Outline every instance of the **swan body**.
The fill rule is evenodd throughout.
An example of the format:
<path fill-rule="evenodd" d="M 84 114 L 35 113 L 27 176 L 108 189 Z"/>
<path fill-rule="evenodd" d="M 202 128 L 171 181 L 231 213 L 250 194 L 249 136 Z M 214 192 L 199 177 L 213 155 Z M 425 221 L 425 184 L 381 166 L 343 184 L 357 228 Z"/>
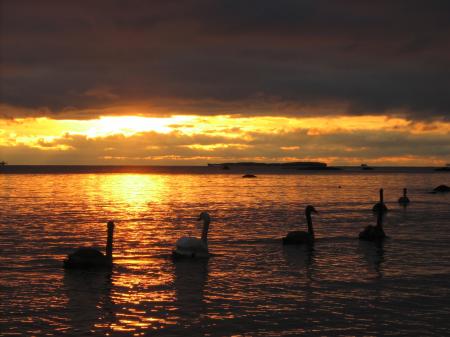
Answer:
<path fill-rule="evenodd" d="M 176 247 L 172 254 L 174 258 L 175 257 L 203 258 L 206 258 L 210 256 L 208 248 L 207 237 L 209 226 L 211 220 L 209 214 L 206 212 L 202 212 L 197 220 L 203 220 L 202 238 L 190 237 L 182 237 L 176 241 Z"/>
<path fill-rule="evenodd" d="M 308 228 L 308 232 L 302 231 L 293 231 L 287 233 L 286 237 L 283 237 L 282 240 L 283 244 L 306 244 L 310 245 L 314 243 L 314 233 L 312 225 L 311 213 L 318 213 L 312 205 L 308 205 L 305 210 L 305 215 L 307 220 Z"/>
<path fill-rule="evenodd" d="M 369 241 L 378 241 L 382 240 L 387 237 L 382 227 L 375 226 L 371 225 L 368 225 L 363 231 L 359 233 L 359 238 L 360 240 Z"/>
<path fill-rule="evenodd" d="M 283 239 L 283 244 L 312 244 L 314 241 L 314 236 L 307 232 L 303 231 L 290 231 Z"/>
<path fill-rule="evenodd" d="M 180 255 L 190 257 L 205 257 L 209 256 L 208 247 L 201 239 L 194 237 L 183 237 L 178 239 L 176 243 L 176 249 L 174 253 Z"/>
<path fill-rule="evenodd" d="M 398 199 L 398 203 L 405 205 L 407 205 L 410 201 L 408 197 L 407 196 L 407 190 L 405 187 L 403 190 L 403 196 Z"/>
<path fill-rule="evenodd" d="M 388 210 L 387 206 L 383 203 L 377 203 L 373 206 L 372 210 L 374 213 L 378 213 L 378 212 L 380 208 L 383 212 L 387 212 Z"/>
<path fill-rule="evenodd" d="M 359 233 L 359 238 L 360 240 L 369 241 L 381 241 L 387 237 L 383 229 L 383 211 L 379 210 L 378 212 L 377 219 L 377 224 L 376 226 L 370 225 L 366 227 L 363 231 Z"/>
<path fill-rule="evenodd" d="M 74 252 L 68 255 L 68 258 L 64 262 L 64 268 L 87 268 L 103 266 L 112 265 L 112 260 L 109 260 L 103 253 L 98 250 L 94 248 L 79 248 Z"/>
<path fill-rule="evenodd" d="M 113 266 L 112 257 L 112 247 L 114 226 L 114 222 L 110 221 L 107 223 L 108 229 L 108 235 L 106 249 L 106 254 L 104 254 L 95 248 L 85 247 L 77 249 L 74 253 L 68 254 L 67 259 L 64 260 L 63 263 L 64 268 L 69 269 L 80 269 L 104 267 L 108 268 Z"/>

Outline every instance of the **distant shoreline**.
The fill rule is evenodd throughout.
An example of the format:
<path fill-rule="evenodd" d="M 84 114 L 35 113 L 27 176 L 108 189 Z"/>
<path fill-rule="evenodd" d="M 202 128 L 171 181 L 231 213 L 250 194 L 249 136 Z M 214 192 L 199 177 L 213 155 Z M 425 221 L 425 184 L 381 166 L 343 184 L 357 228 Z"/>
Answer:
<path fill-rule="evenodd" d="M 247 173 L 270 174 L 338 174 L 356 173 L 370 175 L 381 173 L 425 173 L 446 174 L 446 171 L 437 171 L 435 166 L 372 166 L 374 170 L 362 170 L 360 166 L 335 166 L 324 169 L 323 167 L 313 168 L 315 167 L 292 168 L 286 169 L 286 166 L 261 165 L 251 166 L 239 165 L 235 166 L 231 165 L 228 169 L 224 169 L 221 165 L 214 166 L 166 165 L 7 165 L 0 167 L 0 174 L 80 174 L 135 173 L 150 174 L 154 173 L 177 174 L 236 174 Z"/>

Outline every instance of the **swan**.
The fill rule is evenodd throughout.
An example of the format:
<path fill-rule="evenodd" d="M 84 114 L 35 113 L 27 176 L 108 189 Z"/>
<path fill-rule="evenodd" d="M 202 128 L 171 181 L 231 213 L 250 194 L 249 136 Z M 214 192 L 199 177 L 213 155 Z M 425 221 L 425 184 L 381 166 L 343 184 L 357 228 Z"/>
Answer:
<path fill-rule="evenodd" d="M 407 205 L 410 201 L 408 197 L 407 196 L 407 190 L 405 187 L 403 190 L 403 196 L 398 199 L 398 203 L 405 205 Z"/>
<path fill-rule="evenodd" d="M 375 212 L 378 213 L 378 209 L 379 210 L 381 206 L 381 208 L 383 212 L 387 212 L 388 210 L 387 206 L 384 204 L 383 197 L 383 189 L 380 189 L 379 192 L 380 197 L 380 201 L 374 205 L 372 209 L 374 213 Z"/>
<path fill-rule="evenodd" d="M 176 244 L 176 248 L 171 255 L 174 257 L 181 257 L 202 258 L 206 258 L 210 256 L 208 249 L 207 236 L 211 220 L 210 215 L 206 212 L 202 212 L 199 216 L 198 221 L 203 220 L 203 224 L 202 235 L 200 239 L 195 237 L 183 237 L 177 240 Z"/>
<path fill-rule="evenodd" d="M 318 213 L 312 205 L 308 205 L 305 209 L 305 214 L 308 228 L 308 232 L 302 231 L 292 231 L 287 234 L 282 240 L 284 244 L 310 244 L 310 245 L 314 243 L 314 233 L 312 223 L 311 213 Z"/>
<path fill-rule="evenodd" d="M 246 174 L 241 177 L 243 178 L 256 178 L 256 175 L 252 174 Z"/>
<path fill-rule="evenodd" d="M 377 222 L 376 226 L 368 225 L 363 231 L 359 233 L 359 238 L 360 240 L 371 241 L 380 241 L 387 237 L 383 229 L 383 215 L 384 211 L 378 210 L 377 215 Z"/>
<path fill-rule="evenodd" d="M 113 238 L 114 226 L 115 226 L 113 221 L 108 221 L 107 226 L 107 235 L 106 254 L 104 254 L 98 250 L 94 248 L 85 247 L 77 249 L 74 253 L 68 254 L 67 258 L 63 262 L 64 268 L 69 269 L 75 269 L 95 267 L 112 267 L 113 263 L 112 260 Z"/>

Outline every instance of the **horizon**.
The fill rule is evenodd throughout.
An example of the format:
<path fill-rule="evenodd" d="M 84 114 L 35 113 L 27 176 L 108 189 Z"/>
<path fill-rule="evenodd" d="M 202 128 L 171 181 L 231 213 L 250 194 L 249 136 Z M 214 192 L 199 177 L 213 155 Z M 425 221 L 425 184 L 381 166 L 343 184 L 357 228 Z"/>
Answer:
<path fill-rule="evenodd" d="M 67 166 L 112 166 L 116 167 L 125 166 L 131 166 L 129 167 L 137 166 L 150 167 L 154 166 L 156 167 L 161 166 L 200 167 L 208 167 L 208 165 L 219 165 L 236 164 L 232 162 L 209 163 L 190 165 L 185 165 L 181 164 L 175 165 L 151 164 L 17 164 L 5 162 L 4 163 L 5 166 Z M 450 164 L 445 164 L 442 166 L 429 165 L 423 166 L 412 166 L 390 165 L 370 165 L 370 167 L 389 168 L 437 168 L 449 166 Z M 330 165 L 326 163 L 328 167 L 339 167 L 360 168 L 363 163 L 359 165 Z M 290 162 L 275 163 L 275 162 L 268 163 L 262 162 L 251 162 L 258 164 L 289 164 Z M 240 165 L 241 167 L 245 167 L 246 165 Z M 247 165 L 248 166 L 252 165 Z"/>
<path fill-rule="evenodd" d="M 5 162 L 4 166 L 0 166 L 0 170 L 6 167 L 56 167 L 181 167 L 190 167 L 207 168 L 210 164 L 220 168 L 221 165 L 236 164 L 231 162 L 215 163 L 217 162 L 210 163 L 186 165 L 184 164 L 174 164 L 170 165 L 164 164 L 17 164 Z M 402 168 L 433 169 L 445 168 L 450 166 L 448 163 L 440 166 L 433 165 L 417 166 L 409 165 L 411 166 L 397 165 L 369 165 L 369 167 L 381 169 L 385 168 L 402 169 Z M 364 163 L 357 165 L 330 165 L 326 163 L 328 167 L 360 169 Z M 244 165 L 237 165 L 236 170 L 240 169 L 251 168 L 260 168 L 260 166 Z M 253 162 L 256 164 L 286 164 L 290 162 L 277 163 Z M 310 172 L 319 171 L 320 173 L 320 170 L 310 170 Z M 227 171 L 226 173 L 233 173 L 233 171 Z M 287 169 L 285 170 L 288 172 L 292 171 Z M 308 172 L 308 170 L 303 170 L 303 172 Z M 295 168 L 291 170 L 295 172 Z"/>

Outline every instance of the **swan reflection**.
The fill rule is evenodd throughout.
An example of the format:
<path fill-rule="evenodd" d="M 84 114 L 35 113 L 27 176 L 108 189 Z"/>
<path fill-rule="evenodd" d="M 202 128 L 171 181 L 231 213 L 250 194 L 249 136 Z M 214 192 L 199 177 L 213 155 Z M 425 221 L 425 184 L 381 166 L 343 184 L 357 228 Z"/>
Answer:
<path fill-rule="evenodd" d="M 307 245 L 302 246 L 300 245 L 283 245 L 283 255 L 290 268 L 295 271 L 304 272 L 308 279 L 312 280 L 313 273 L 313 269 L 314 257 L 315 252 L 313 248 Z"/>
<path fill-rule="evenodd" d="M 316 270 L 315 251 L 308 245 L 299 246 L 293 245 L 283 246 L 283 255 L 290 269 L 289 273 L 296 273 L 295 277 L 297 280 L 297 286 L 295 290 L 290 293 L 286 298 L 290 303 L 296 307 L 295 313 L 297 322 L 301 322 L 302 328 L 302 334 L 312 335 L 314 327 L 316 324 L 313 318 L 316 311 L 317 297 L 315 291 L 316 285 L 315 278 Z"/>
<path fill-rule="evenodd" d="M 382 278 L 383 276 L 382 264 L 384 261 L 384 256 L 385 252 L 384 247 L 384 241 L 380 241 L 370 242 L 359 240 L 359 250 L 362 254 L 367 264 L 369 273 L 374 273 L 378 279 Z"/>
<path fill-rule="evenodd" d="M 70 330 L 85 335 L 96 333 L 109 331 L 109 327 L 115 319 L 114 310 L 114 304 L 111 298 L 111 271 L 68 270 L 64 272 L 63 284 L 67 297 L 67 304 L 66 308 Z"/>
<path fill-rule="evenodd" d="M 201 330 L 202 320 L 205 315 L 207 305 L 204 300 L 204 290 L 208 280 L 208 259 L 180 259 L 175 261 L 175 276 L 174 280 L 175 292 L 175 307 L 177 308 L 176 312 L 179 317 L 179 324 L 184 327 L 197 328 Z"/>

